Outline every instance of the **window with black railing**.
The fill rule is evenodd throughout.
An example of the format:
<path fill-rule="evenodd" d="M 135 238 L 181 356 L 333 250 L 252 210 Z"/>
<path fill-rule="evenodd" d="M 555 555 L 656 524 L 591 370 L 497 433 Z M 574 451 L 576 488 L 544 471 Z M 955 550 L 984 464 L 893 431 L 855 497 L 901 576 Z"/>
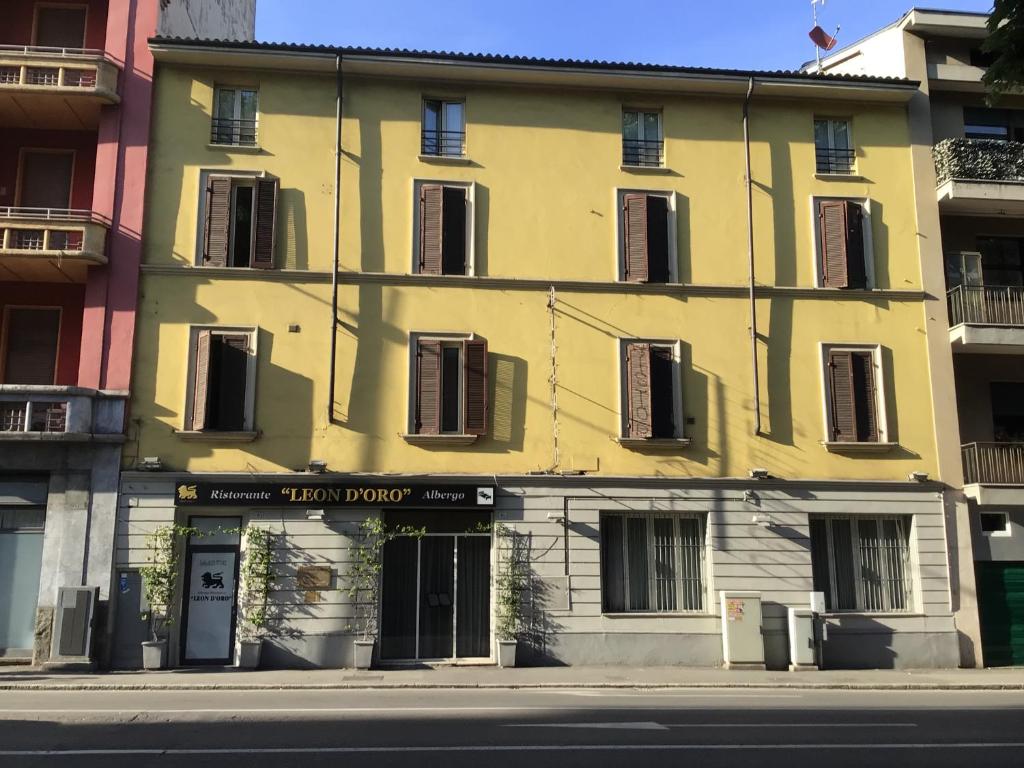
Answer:
<path fill-rule="evenodd" d="M 623 166 L 644 167 L 661 167 L 664 163 L 664 145 L 660 112 L 625 109 L 623 113 L 622 138 L 622 162 Z"/>
<path fill-rule="evenodd" d="M 816 159 L 816 172 L 822 174 L 848 175 L 853 173 L 854 169 L 855 152 L 853 149 L 839 148 L 816 147 L 815 151 Z"/>
<path fill-rule="evenodd" d="M 465 106 L 463 102 L 431 99 L 424 99 L 423 107 L 420 154 L 425 156 L 444 157 L 464 157 L 466 153 Z"/>
<path fill-rule="evenodd" d="M 253 119 L 241 119 L 213 118 L 211 125 L 210 143 L 219 145 L 252 146 L 257 145 L 257 121 Z"/>
<path fill-rule="evenodd" d="M 816 173 L 830 175 L 850 175 L 854 173 L 855 165 L 855 152 L 852 141 L 849 121 L 841 119 L 814 119 L 814 133 L 816 168 Z"/>
<path fill-rule="evenodd" d="M 257 121 L 258 91 L 252 88 L 230 87 L 217 87 L 214 96 L 214 112 L 211 124 L 210 143 L 220 145 L 245 146 L 255 146 L 257 142 Z"/>
<path fill-rule="evenodd" d="M 465 132 L 448 130 L 429 130 L 423 129 L 421 137 L 421 154 L 433 156 L 444 156 L 461 157 L 465 155 Z"/>

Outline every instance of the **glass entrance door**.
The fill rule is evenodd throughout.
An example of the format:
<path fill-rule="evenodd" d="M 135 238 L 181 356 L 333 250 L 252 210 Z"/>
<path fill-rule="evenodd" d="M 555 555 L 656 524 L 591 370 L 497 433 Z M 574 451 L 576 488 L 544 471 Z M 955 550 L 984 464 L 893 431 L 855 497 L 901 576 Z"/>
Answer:
<path fill-rule="evenodd" d="M 385 544 L 382 588 L 381 639 L 381 658 L 395 660 L 435 660 L 490 657 L 490 534 L 437 534 L 429 533 L 420 539 L 403 537 Z"/>

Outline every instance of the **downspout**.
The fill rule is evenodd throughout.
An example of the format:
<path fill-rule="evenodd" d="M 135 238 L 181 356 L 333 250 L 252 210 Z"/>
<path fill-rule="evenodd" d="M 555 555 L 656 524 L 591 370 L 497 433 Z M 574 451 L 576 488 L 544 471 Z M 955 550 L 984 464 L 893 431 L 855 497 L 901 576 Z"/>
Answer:
<path fill-rule="evenodd" d="M 753 227 L 752 190 L 749 119 L 749 107 L 754 88 L 754 80 L 751 76 L 748 80 L 748 86 L 743 106 L 743 128 L 745 159 L 746 183 L 747 230 L 748 240 L 750 333 L 754 402 L 754 436 L 761 436 L 761 418 L 758 357 L 757 350 L 757 323 L 755 293 L 754 232 Z"/>
<path fill-rule="evenodd" d="M 340 213 L 341 199 L 340 195 L 341 161 L 342 102 L 343 82 L 341 59 L 341 54 L 336 54 L 336 130 L 334 200 L 334 237 L 333 252 L 331 317 L 330 332 L 328 425 L 335 423 L 334 412 L 336 376 L 335 371 L 337 349 L 338 282 L 338 274 L 340 263 Z"/>

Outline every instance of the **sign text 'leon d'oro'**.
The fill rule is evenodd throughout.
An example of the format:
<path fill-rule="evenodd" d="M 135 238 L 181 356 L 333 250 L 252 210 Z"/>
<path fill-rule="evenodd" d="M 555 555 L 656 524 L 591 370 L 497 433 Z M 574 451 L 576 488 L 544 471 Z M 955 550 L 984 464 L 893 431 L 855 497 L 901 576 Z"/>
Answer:
<path fill-rule="evenodd" d="M 411 493 L 411 488 L 390 488 L 378 487 L 356 488 L 322 488 L 300 487 L 287 487 L 280 489 L 282 493 L 290 503 L 316 502 L 350 503 L 357 502 L 380 503 L 399 503 L 408 497 Z"/>

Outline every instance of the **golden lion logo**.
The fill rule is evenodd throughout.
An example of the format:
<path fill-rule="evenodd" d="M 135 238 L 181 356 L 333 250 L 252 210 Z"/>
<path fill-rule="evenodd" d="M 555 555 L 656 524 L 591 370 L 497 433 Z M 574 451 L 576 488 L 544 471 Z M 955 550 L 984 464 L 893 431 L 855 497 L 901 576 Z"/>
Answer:
<path fill-rule="evenodd" d="M 178 486 L 177 491 L 178 499 L 184 501 L 194 501 L 198 500 L 196 485 L 183 485 Z"/>

